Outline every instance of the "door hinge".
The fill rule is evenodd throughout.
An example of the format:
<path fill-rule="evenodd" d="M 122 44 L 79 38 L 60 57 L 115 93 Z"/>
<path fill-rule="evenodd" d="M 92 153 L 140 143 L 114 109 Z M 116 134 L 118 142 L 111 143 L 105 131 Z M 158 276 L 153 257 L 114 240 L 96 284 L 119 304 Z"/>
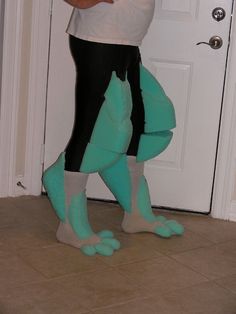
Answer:
<path fill-rule="evenodd" d="M 51 0 L 50 3 L 49 11 L 49 15 L 52 16 L 53 6 L 53 0 Z"/>

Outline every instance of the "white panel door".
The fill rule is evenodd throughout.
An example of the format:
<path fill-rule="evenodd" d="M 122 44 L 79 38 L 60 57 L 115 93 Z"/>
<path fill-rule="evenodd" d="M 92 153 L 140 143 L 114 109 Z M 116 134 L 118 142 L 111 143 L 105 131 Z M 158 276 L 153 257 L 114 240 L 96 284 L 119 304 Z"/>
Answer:
<path fill-rule="evenodd" d="M 144 63 L 157 78 L 174 104 L 176 110 L 177 124 L 172 142 L 168 149 L 156 158 L 146 163 L 145 171 L 150 188 L 152 204 L 162 206 L 205 212 L 209 212 L 212 192 L 221 109 L 224 79 L 230 24 L 232 0 L 156 0 L 156 8 L 154 20 L 141 48 Z M 55 160 L 60 152 L 64 150 L 72 129 L 74 110 L 74 93 L 75 71 L 68 47 L 68 40 L 65 30 L 72 9 L 62 1 L 53 1 L 49 74 L 45 146 L 45 169 Z M 100 180 L 98 176 L 94 174 L 90 176 L 87 193 L 89 197 L 104 199 L 113 199 L 111 194 Z M 208 42 L 213 35 L 221 36 L 224 45 L 219 49 L 213 49 L 207 44 L 195 45 L 202 41 Z M 215 21 L 212 16 L 212 10 L 216 7 L 223 7 L 226 12 L 226 17 L 220 22 Z"/>

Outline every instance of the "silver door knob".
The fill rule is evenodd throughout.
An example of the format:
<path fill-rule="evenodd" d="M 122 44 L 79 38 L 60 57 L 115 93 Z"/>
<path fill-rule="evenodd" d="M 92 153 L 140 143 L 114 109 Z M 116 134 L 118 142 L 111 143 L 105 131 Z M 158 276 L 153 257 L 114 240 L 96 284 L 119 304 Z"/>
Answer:
<path fill-rule="evenodd" d="M 210 42 L 199 42 L 195 45 L 205 44 L 208 45 L 213 49 L 220 49 L 222 47 L 223 43 L 223 41 L 221 37 L 219 36 L 212 36 L 209 41 Z"/>
<path fill-rule="evenodd" d="M 213 18 L 214 19 L 219 22 L 223 20 L 225 18 L 226 14 L 225 10 L 223 8 L 219 7 L 215 8 L 212 12 L 212 16 Z"/>

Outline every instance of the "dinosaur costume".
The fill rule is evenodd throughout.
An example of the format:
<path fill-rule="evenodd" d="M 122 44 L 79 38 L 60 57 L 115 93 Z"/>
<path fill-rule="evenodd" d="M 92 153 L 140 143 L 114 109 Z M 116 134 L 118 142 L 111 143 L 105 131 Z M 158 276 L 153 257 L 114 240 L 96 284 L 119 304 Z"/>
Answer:
<path fill-rule="evenodd" d="M 104 230 L 95 235 L 90 225 L 87 214 L 87 204 L 85 190 L 89 173 L 97 172 L 114 195 L 124 210 L 124 218 L 122 224 L 123 230 L 128 233 L 143 232 L 151 232 L 165 238 L 182 234 L 184 230 L 180 224 L 173 220 L 168 220 L 162 216 L 155 216 L 152 211 L 147 183 L 143 174 L 144 161 L 154 157 L 161 153 L 168 145 L 172 138 L 172 130 L 175 126 L 174 107 L 155 78 L 142 66 L 138 47 L 134 45 L 95 42 L 78 38 L 70 34 L 70 46 L 77 70 L 75 122 L 71 138 L 65 150 L 54 164 L 47 169 L 43 176 L 43 183 L 54 208 L 61 222 L 57 232 L 57 240 L 81 249 L 87 255 L 99 254 L 109 256 L 120 247 L 119 241 L 115 239 L 112 231 Z M 118 5 L 124 0 L 117 0 Z"/>

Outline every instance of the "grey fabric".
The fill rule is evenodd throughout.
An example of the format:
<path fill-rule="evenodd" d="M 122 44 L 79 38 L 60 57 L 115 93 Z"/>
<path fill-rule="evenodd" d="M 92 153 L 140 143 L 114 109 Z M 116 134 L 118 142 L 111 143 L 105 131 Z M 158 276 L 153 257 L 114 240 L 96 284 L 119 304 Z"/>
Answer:
<path fill-rule="evenodd" d="M 70 204 L 70 201 L 72 196 L 80 194 L 80 193 L 85 191 L 88 178 L 88 174 L 85 174 L 80 172 L 76 172 L 64 171 L 65 192 L 66 198 L 66 207 L 68 208 Z"/>
<path fill-rule="evenodd" d="M 132 189 L 132 193 L 131 197 L 132 201 L 132 212 L 138 212 L 137 203 L 137 197 L 139 186 L 140 179 L 142 176 L 144 172 L 144 162 L 137 163 L 136 161 L 136 157 L 134 156 L 128 156 L 127 161 L 128 159 L 128 168 L 130 173 Z"/>
<path fill-rule="evenodd" d="M 85 191 L 88 178 L 88 174 L 86 174 L 79 172 L 75 172 L 65 171 L 64 176 L 66 201 L 66 211 L 69 208 L 72 197 L 81 193 Z M 89 238 L 85 240 L 79 239 L 75 232 L 73 230 L 69 222 L 67 221 L 64 223 L 60 222 L 56 235 L 57 239 L 61 242 L 72 246 L 78 248 L 80 248 L 85 245 L 94 245 L 100 243 L 100 238 L 95 234 Z M 82 209 L 78 209 L 78 211 Z"/>

